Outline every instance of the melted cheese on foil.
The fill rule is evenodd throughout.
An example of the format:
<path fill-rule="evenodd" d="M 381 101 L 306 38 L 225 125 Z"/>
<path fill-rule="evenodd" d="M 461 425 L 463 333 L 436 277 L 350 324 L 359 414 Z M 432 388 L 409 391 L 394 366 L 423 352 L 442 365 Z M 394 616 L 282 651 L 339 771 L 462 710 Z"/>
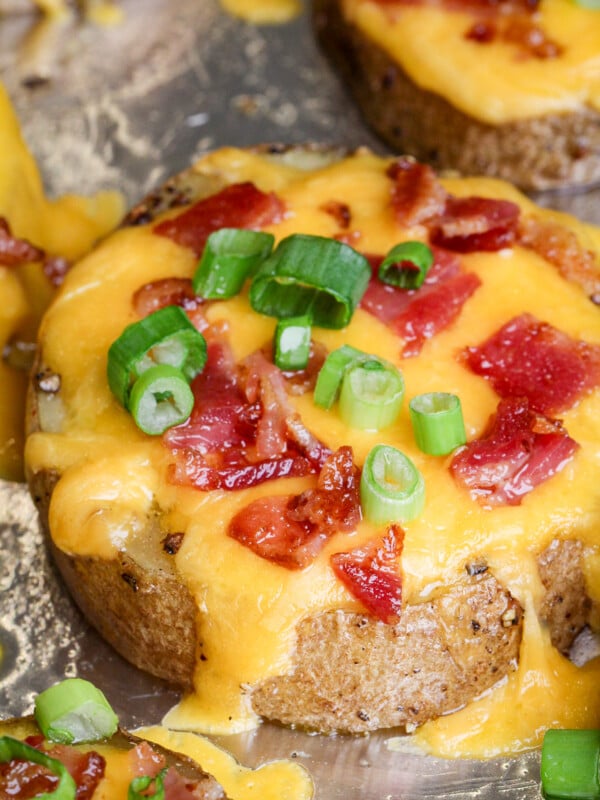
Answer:
<path fill-rule="evenodd" d="M 172 728 L 222 733 L 251 729 L 258 722 L 241 687 L 289 669 L 297 620 L 330 608 L 361 609 L 329 569 L 329 554 L 359 545 L 377 532 L 364 521 L 354 533 L 335 536 L 312 565 L 301 571 L 290 571 L 263 560 L 225 534 L 232 514 L 259 495 L 296 492 L 311 484 L 312 478 L 276 481 L 244 491 L 207 493 L 170 484 L 166 479 L 168 452 L 158 440 L 144 436 L 112 397 L 105 376 L 107 347 L 134 318 L 130 296 L 143 283 L 170 276 L 191 276 L 197 261 L 190 252 L 142 226 L 118 231 L 72 270 L 42 325 L 45 362 L 62 375 L 61 393 L 66 409 L 61 431 L 32 434 L 26 444 L 29 469 L 57 468 L 63 475 L 53 494 L 49 520 L 56 545 L 70 553 L 112 558 L 142 531 L 150 508 L 158 503 L 170 530 L 185 531 L 184 543 L 175 558 L 178 573 L 195 598 L 200 613 L 199 632 L 207 659 L 196 666 L 196 690 L 169 713 L 165 721 Z M 414 445 L 406 404 L 396 424 L 378 433 L 348 429 L 335 412 L 315 408 L 311 393 L 293 399 L 307 427 L 333 449 L 351 442 L 359 466 L 374 443 L 384 442 L 397 446 L 412 458 L 425 477 L 427 500 L 422 516 L 407 524 L 402 563 L 405 599 L 416 602 L 434 586 L 453 583 L 473 557 L 485 558 L 493 573 L 527 609 L 523 650 L 518 670 L 499 686 L 461 712 L 427 724 L 418 735 L 425 746 L 448 755 L 487 755 L 535 746 L 546 726 L 574 724 L 592 727 L 600 725 L 600 663 L 578 669 L 555 651 L 534 618 L 543 591 L 535 564 L 536 554 L 556 536 L 582 538 L 596 564 L 600 537 L 600 391 L 596 391 L 561 416 L 569 433 L 582 446 L 564 470 L 526 496 L 521 506 L 482 510 L 450 477 L 447 460 L 425 456 Z M 455 324 L 426 343 L 420 357 L 402 361 L 408 397 L 427 391 L 452 391 L 461 397 L 469 440 L 482 432 L 499 399 L 487 383 L 457 363 L 456 352 L 489 336 L 512 316 L 528 311 L 574 337 L 600 344 L 600 316 L 579 288 L 564 281 L 553 267 L 532 252 L 516 247 L 497 254 L 476 253 L 464 256 L 464 267 L 479 274 L 483 284 L 467 302 Z M 399 240 L 399 232 L 389 208 L 389 183 L 382 160 L 366 152 L 309 173 L 228 147 L 207 157 L 195 168 L 234 181 L 253 180 L 262 190 L 274 190 L 289 209 L 283 221 L 270 227 L 278 240 L 296 230 L 329 236 L 337 233 L 336 222 L 319 207 L 332 199 L 349 203 L 353 227 L 363 232 L 359 247 L 366 252 L 384 252 Z M 271 339 L 276 321 L 253 313 L 245 295 L 209 306 L 209 319 L 228 321 L 234 354 L 239 360 Z M 382 324 L 359 308 L 345 331 L 312 331 L 330 350 L 345 342 L 399 363 L 400 340 Z M 516 200 L 528 212 L 535 207 L 509 185 L 488 179 L 445 180 L 446 189 L 457 195 L 489 195 Z M 574 228 L 585 246 L 600 250 L 600 229 L 542 210 Z M 404 231 L 406 239 L 419 231 Z"/>
<path fill-rule="evenodd" d="M 287 22 L 297 16 L 302 10 L 301 0 L 221 0 L 221 7 L 230 14 L 241 18 L 255 24 L 271 24 Z"/>
<path fill-rule="evenodd" d="M 0 217 L 7 219 L 14 235 L 25 238 L 50 253 L 74 260 L 80 257 L 103 235 L 113 228 L 123 213 L 123 200 L 116 192 L 102 192 L 92 198 L 65 196 L 57 200 L 49 200 L 45 195 L 39 171 L 20 133 L 19 125 L 6 92 L 0 83 Z M 39 264 L 14 268 L 0 266 L 0 352 L 13 336 L 21 336 L 30 341 L 35 341 L 35 331 L 41 314 L 51 297 L 52 291 Z M 22 457 L 23 441 L 23 411 L 27 375 L 0 360 L 0 478 L 19 480 L 23 477 Z"/>
<path fill-rule="evenodd" d="M 476 119 L 494 124 L 558 113 L 578 111 L 588 107 L 600 110 L 600 12 L 581 7 L 571 0 L 542 0 L 535 19 L 551 39 L 563 46 L 564 51 L 559 57 L 547 60 L 520 56 L 515 46 L 500 42 L 481 44 L 466 39 L 464 34 L 473 24 L 473 15 L 426 5 L 418 6 L 402 5 L 394 8 L 392 18 L 387 12 L 391 8 L 370 0 L 341 0 L 346 17 L 399 63 L 417 86 L 442 96 L 454 106 Z"/>

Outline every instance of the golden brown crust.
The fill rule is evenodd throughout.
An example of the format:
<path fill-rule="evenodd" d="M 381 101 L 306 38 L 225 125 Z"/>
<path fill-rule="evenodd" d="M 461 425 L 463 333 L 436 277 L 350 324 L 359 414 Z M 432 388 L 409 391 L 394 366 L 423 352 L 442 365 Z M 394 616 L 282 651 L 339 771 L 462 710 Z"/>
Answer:
<path fill-rule="evenodd" d="M 483 123 L 460 111 L 439 95 L 418 87 L 390 56 L 345 19 L 341 12 L 339 0 L 313 0 L 313 21 L 319 41 L 361 108 L 367 121 L 383 139 L 397 151 L 409 153 L 439 169 L 454 170 L 466 175 L 485 174 L 507 180 L 527 190 L 542 190 L 571 186 L 589 186 L 600 182 L 600 113 L 592 109 L 562 114 L 555 114 L 497 125 Z"/>

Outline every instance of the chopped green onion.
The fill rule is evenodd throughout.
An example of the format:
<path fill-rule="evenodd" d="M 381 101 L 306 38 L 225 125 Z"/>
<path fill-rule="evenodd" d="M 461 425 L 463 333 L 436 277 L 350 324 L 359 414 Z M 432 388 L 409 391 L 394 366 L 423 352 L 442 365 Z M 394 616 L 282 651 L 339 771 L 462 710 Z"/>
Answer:
<path fill-rule="evenodd" d="M 35 717 L 39 727 L 46 738 L 52 741 L 67 744 L 97 741 L 112 736 L 118 728 L 118 719 L 103 693 L 90 682 L 77 678 L 71 678 L 63 681 L 40 693 L 35 699 Z"/>
<path fill-rule="evenodd" d="M 344 345 L 329 353 L 326 358 L 318 374 L 314 392 L 314 403 L 326 409 L 330 409 L 337 399 L 341 385 L 342 379 L 347 368 L 357 360 L 370 358 L 369 354 L 349 345 Z"/>
<path fill-rule="evenodd" d="M 377 525 L 395 521 L 408 521 L 417 517 L 423 511 L 425 496 L 425 489 L 423 477 L 409 458 L 397 449 L 387 445 L 377 445 L 369 452 L 362 471 L 360 487 L 361 506 L 366 519 Z"/>
<path fill-rule="evenodd" d="M 224 228 L 210 233 L 197 269 L 191 282 L 195 293 L 207 299 L 222 299 L 229 298 L 239 293 L 246 279 L 260 263 L 271 253 L 274 242 L 274 235 L 267 233 L 244 229 Z"/>
<path fill-rule="evenodd" d="M 298 370 L 306 368 L 310 354 L 311 328 L 310 319 L 306 316 L 278 320 L 274 340 L 274 362 L 282 370 Z"/>
<path fill-rule="evenodd" d="M 378 276 L 381 281 L 387 284 L 406 289 L 415 289 L 421 286 L 435 258 L 430 247 L 419 241 L 407 241 L 397 245 L 390 250 L 379 267 Z"/>
<path fill-rule="evenodd" d="M 281 241 L 273 253 L 262 264 L 255 275 L 250 288 L 250 302 L 255 311 L 280 318 L 308 315 L 313 324 L 325 328 L 340 329 L 348 324 L 369 282 L 371 270 L 367 259 L 349 246 L 336 240 L 323 237 L 300 234 L 294 234 Z"/>
<path fill-rule="evenodd" d="M 541 767 L 542 790 L 545 797 L 563 800 L 598 800 L 600 796 L 599 765 L 600 747 L 600 730 L 565 730 L 553 729 L 546 732 L 542 746 Z"/>
<path fill-rule="evenodd" d="M 51 792 L 36 794 L 36 800 L 75 800 L 77 789 L 76 783 L 65 766 L 58 760 L 49 756 L 45 753 L 18 740 L 8 736 L 1 736 L 0 741 L 0 763 L 7 763 L 14 759 L 39 764 L 47 769 L 59 778 L 56 788 Z"/>
<path fill-rule="evenodd" d="M 108 354 L 107 376 L 110 388 L 122 405 L 128 407 L 130 390 L 136 379 L 149 368 L 164 364 L 179 369 L 190 382 L 204 367 L 207 355 L 206 342 L 203 336 L 192 324 L 183 309 L 178 306 L 167 306 L 128 326 L 110 347 Z"/>
<path fill-rule="evenodd" d="M 149 797 L 155 800 L 164 800 L 165 793 L 163 780 L 168 768 L 163 768 L 155 777 L 147 776 L 140 776 L 133 779 L 130 783 L 128 790 L 128 800 L 147 800 Z M 154 790 L 152 794 L 148 794 L 148 790 L 153 783 L 154 785 Z"/>
<path fill-rule="evenodd" d="M 369 358 L 364 360 L 358 360 L 347 368 L 342 380 L 339 398 L 339 412 L 342 419 L 349 426 L 365 430 L 380 430 L 392 424 L 399 414 L 404 394 L 404 381 L 401 373 L 395 366 L 376 358 Z"/>
<path fill-rule="evenodd" d="M 159 365 L 146 370 L 135 382 L 130 395 L 129 410 L 139 428 L 148 435 L 159 435 L 172 426 L 182 423 L 188 419 L 194 406 L 194 395 L 185 377 L 181 371 L 169 365 Z"/>
<path fill-rule="evenodd" d="M 466 435 L 460 400 L 456 395 L 450 393 L 432 392 L 419 395 L 411 399 L 409 406 L 409 411 L 416 443 L 423 452 L 432 455 L 446 455 L 466 442 Z"/>

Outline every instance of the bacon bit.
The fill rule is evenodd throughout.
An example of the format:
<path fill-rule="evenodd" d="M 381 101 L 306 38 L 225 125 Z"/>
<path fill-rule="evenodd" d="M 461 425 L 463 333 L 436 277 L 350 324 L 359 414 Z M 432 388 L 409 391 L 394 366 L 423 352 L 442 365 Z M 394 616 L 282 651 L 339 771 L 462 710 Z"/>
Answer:
<path fill-rule="evenodd" d="M 251 181 L 227 186 L 219 192 L 197 202 L 186 210 L 176 216 L 158 223 L 152 230 L 155 234 L 169 238 L 181 246 L 190 248 L 199 257 L 202 253 L 208 237 L 214 231 L 227 227 L 258 229 L 280 220 L 285 210 L 283 204 L 275 194 L 261 192 Z"/>
<path fill-rule="evenodd" d="M 148 283 L 136 290 L 133 295 L 133 306 L 137 314 L 141 317 L 145 317 L 158 310 L 171 305 L 178 305 L 187 311 L 194 310 L 205 301 L 196 295 L 192 287 L 192 279 L 172 277 Z"/>
<path fill-rule="evenodd" d="M 353 461 L 351 447 L 342 447 L 326 460 L 320 473 L 316 488 L 307 490 L 299 495 L 288 495 L 257 498 L 233 517 L 228 528 L 228 535 L 250 549 L 259 556 L 276 564 L 291 570 L 302 569 L 311 563 L 331 536 L 338 531 L 345 532 L 354 529 L 360 518 L 360 504 L 358 488 L 358 470 Z"/>
<path fill-rule="evenodd" d="M 459 258 L 453 254 L 434 247 L 434 264 L 427 274 L 424 284 L 417 290 L 405 290 L 383 284 L 377 277 L 378 262 L 382 259 L 373 256 L 369 257 L 373 270 L 373 277 L 360 303 L 361 308 L 374 315 L 404 339 L 403 357 L 412 357 L 418 354 L 426 340 L 450 325 L 458 316 L 465 302 L 481 284 L 475 273 L 461 273 Z"/>
<path fill-rule="evenodd" d="M 164 768 L 166 761 L 164 755 L 157 752 L 148 741 L 144 740 L 137 743 L 127 754 L 130 770 L 132 775 L 137 777 L 146 776 L 155 777 Z"/>
<path fill-rule="evenodd" d="M 432 227 L 431 240 L 434 244 L 455 252 L 468 253 L 478 251 L 495 251 L 512 245 L 515 240 L 520 211 L 519 206 L 513 202 L 474 196 L 460 198 L 448 196 L 443 214 L 436 219 Z"/>
<path fill-rule="evenodd" d="M 480 20 L 472 25 L 465 34 L 465 39 L 482 44 L 487 44 L 493 41 L 497 34 L 497 28 L 494 22 Z"/>
<path fill-rule="evenodd" d="M 565 411 L 600 384 L 600 346 L 574 339 L 545 322 L 541 322 L 529 314 L 523 314 L 512 319 L 481 345 L 467 348 L 463 355 L 466 363 L 473 372 L 489 380 L 495 391 L 503 398 L 526 397 L 534 411 L 551 415 Z"/>
<path fill-rule="evenodd" d="M 391 163 L 386 172 L 387 176 L 393 181 L 391 204 L 398 224 L 404 227 L 410 227 L 425 223 L 443 213 L 447 197 L 446 191 L 439 181 L 434 171 L 429 165 L 421 164 L 407 157 L 400 157 Z"/>
<path fill-rule="evenodd" d="M 64 281 L 64 279 L 71 266 L 70 262 L 66 258 L 58 256 L 46 256 L 43 261 L 42 268 L 45 275 L 53 287 L 59 287 Z"/>
<path fill-rule="evenodd" d="M 458 317 L 464 304 L 481 285 L 481 281 L 475 273 L 461 273 L 441 283 L 417 293 L 411 304 L 394 322 L 393 327 L 405 341 L 401 356 L 406 358 L 413 357 L 419 354 L 425 342 L 440 331 L 450 326 Z"/>
<path fill-rule="evenodd" d="M 330 451 L 305 428 L 295 411 L 288 405 L 283 376 L 262 354 L 253 354 L 241 368 L 235 364 L 231 350 L 225 341 L 210 330 L 207 334 L 208 354 L 206 367 L 191 383 L 196 402 L 188 422 L 167 431 L 162 439 L 176 457 L 170 475 L 172 482 L 194 486 L 203 490 L 221 489 L 232 490 L 253 486 L 278 477 L 297 477 L 318 472 Z"/>
<path fill-rule="evenodd" d="M 537 253 L 558 269 L 559 273 L 567 280 L 579 284 L 590 298 L 600 295 L 600 264 L 595 253 L 583 247 L 575 233 L 558 222 L 542 220 L 534 216 L 528 216 L 521 219 L 518 231 L 518 243 Z"/>
<path fill-rule="evenodd" d="M 19 238 L 12 235 L 10 226 L 6 218 L 0 217 L 0 266 L 12 267 L 33 262 L 42 261 L 45 255 L 44 251 L 24 239 Z"/>
<path fill-rule="evenodd" d="M 97 787 L 104 775 L 106 764 L 105 758 L 95 751 L 82 752 L 73 747 L 65 745 L 54 745 L 50 748 L 46 747 L 42 736 L 30 736 L 24 741 L 30 746 L 44 752 L 49 756 L 61 762 L 67 769 L 77 785 L 76 800 L 91 800 Z M 54 792 L 60 778 L 41 765 L 17 759 L 0 764 L 0 798 L 30 798 L 46 793 Z"/>
<path fill-rule="evenodd" d="M 534 412 L 526 398 L 510 398 L 499 403 L 496 414 L 491 417 L 488 429 L 482 437 L 457 450 L 450 464 L 450 471 L 457 482 L 469 491 L 471 497 L 487 509 L 502 505 L 519 505 L 525 495 L 563 469 L 579 446 L 567 433 L 560 421 L 550 419 Z"/>
<path fill-rule="evenodd" d="M 201 780 L 190 780 L 181 775 L 176 769 L 171 767 L 165 775 L 163 782 L 165 793 L 165 800 L 208 800 L 209 796 L 206 783 Z M 218 795 L 219 798 L 224 797 L 219 790 Z M 217 794 L 215 791 L 214 795 L 216 798 Z"/>
<path fill-rule="evenodd" d="M 564 49 L 560 44 L 548 38 L 544 30 L 531 19 L 528 14 L 511 14 L 504 22 L 500 37 L 505 42 L 517 45 L 523 55 L 543 60 L 557 58 L 563 53 Z"/>
<path fill-rule="evenodd" d="M 298 370 L 282 371 L 287 391 L 290 395 L 301 395 L 313 390 L 320 370 L 324 362 L 327 355 L 327 349 L 323 344 L 312 339 L 310 345 L 309 359 L 307 365 L 304 369 Z"/>
<path fill-rule="evenodd" d="M 345 229 L 349 228 L 352 216 L 350 208 L 347 204 L 340 201 L 332 200 L 321 205 L 320 209 L 334 218 L 338 224 L 340 228 Z"/>
<path fill-rule="evenodd" d="M 390 526 L 385 536 L 380 539 L 369 542 L 366 546 L 332 555 L 330 561 L 333 571 L 354 597 L 362 603 L 368 611 L 386 624 L 395 624 L 400 618 L 402 602 L 402 581 L 399 569 L 399 562 L 403 547 L 404 531 L 396 524 Z"/>

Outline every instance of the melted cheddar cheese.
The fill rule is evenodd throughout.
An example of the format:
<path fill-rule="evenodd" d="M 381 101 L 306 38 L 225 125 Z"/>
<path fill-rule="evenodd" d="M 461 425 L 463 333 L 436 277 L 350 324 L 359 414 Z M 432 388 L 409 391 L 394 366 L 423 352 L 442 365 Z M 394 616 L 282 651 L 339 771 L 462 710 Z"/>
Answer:
<path fill-rule="evenodd" d="M 7 220 L 14 235 L 26 239 L 51 254 L 74 260 L 80 257 L 102 236 L 115 226 L 123 212 L 123 198 L 115 192 L 102 192 L 90 199 L 69 195 L 53 201 L 46 197 L 38 169 L 20 133 L 19 125 L 6 92 L 0 83 L 0 216 Z M 34 341 L 38 321 L 52 294 L 52 290 L 38 263 L 16 268 L 0 266 L 0 351 L 14 337 L 22 337 L 27 341 Z M 0 478 L 19 480 L 23 478 L 22 455 L 24 440 L 24 403 L 27 374 L 0 360 Z"/>
<path fill-rule="evenodd" d="M 482 44 L 466 39 L 465 34 L 475 19 L 468 13 L 424 4 L 420 5 L 400 4 L 389 15 L 390 6 L 371 0 L 341 0 L 344 15 L 367 37 L 388 53 L 420 88 L 434 92 L 471 117 L 492 124 L 580 110 L 588 107 L 600 111 L 600 13 L 596 10 L 581 7 L 571 0 L 541 0 L 535 19 L 549 38 L 564 47 L 558 58 L 542 59 L 522 56 L 512 44 L 494 41 Z"/>
<path fill-rule="evenodd" d="M 259 797 L 263 800 L 280 800 L 285 797 L 289 800 L 309 800 L 313 794 L 312 782 L 306 771 L 298 764 L 288 761 L 273 761 L 255 769 L 246 768 L 206 738 L 191 734 L 172 732 L 158 725 L 136 730 L 135 735 L 193 760 L 220 783 L 228 797 L 233 797 L 237 800 L 254 800 Z M 132 768 L 132 763 L 127 748 L 104 742 L 77 746 L 85 752 L 92 750 L 103 756 L 107 762 L 104 776 L 94 793 L 94 800 L 125 800 L 128 796 L 128 788 L 132 779 L 138 776 Z M 0 734 L 20 739 L 39 733 L 37 726 L 30 717 L 19 720 L 0 721 Z"/>
<path fill-rule="evenodd" d="M 310 567 L 292 572 L 261 558 L 225 534 L 232 515 L 257 496 L 299 492 L 315 479 L 283 479 L 236 492 L 204 492 L 170 483 L 166 477 L 169 454 L 160 441 L 143 435 L 111 395 L 106 378 L 107 347 L 135 317 L 130 300 L 134 291 L 147 282 L 172 276 L 192 276 L 197 262 L 192 253 L 143 226 L 118 231 L 73 269 L 44 319 L 41 331 L 45 364 L 61 375 L 62 420 L 55 430 L 31 434 L 25 453 L 29 470 L 57 469 L 62 475 L 50 502 L 50 528 L 56 545 L 67 553 L 112 558 L 142 533 L 152 507 L 162 509 L 169 530 L 186 532 L 175 559 L 178 573 L 194 597 L 201 614 L 199 633 L 207 659 L 197 664 L 196 687 L 164 720 L 170 727 L 216 733 L 248 730 L 258 722 L 241 687 L 289 670 L 295 626 L 302 617 L 333 608 L 362 609 L 328 567 L 329 554 L 360 545 L 379 531 L 363 520 L 354 533 L 335 535 Z M 525 497 L 521 505 L 484 510 L 456 485 L 449 473 L 447 460 L 424 455 L 414 445 L 406 405 L 395 425 L 378 433 L 347 428 L 334 409 L 326 411 L 313 405 L 312 392 L 292 399 L 307 427 L 332 449 L 351 442 L 356 463 L 361 466 L 372 445 L 383 442 L 397 446 L 413 460 L 425 478 L 427 500 L 421 516 L 407 524 L 402 562 L 403 596 L 408 602 L 425 598 L 432 587 L 451 584 L 470 558 L 481 557 L 526 610 L 523 649 L 518 670 L 504 683 L 464 710 L 426 725 L 418 736 L 425 746 L 448 755 L 488 755 L 535 746 L 548 725 L 600 726 L 600 663 L 577 669 L 551 647 L 547 633 L 536 624 L 535 611 L 543 591 L 536 567 L 536 556 L 555 536 L 583 539 L 592 565 L 600 544 L 598 472 L 600 465 L 600 391 L 596 390 L 562 415 L 567 431 L 582 446 L 564 469 Z M 465 254 L 463 264 L 483 281 L 452 326 L 427 341 L 420 356 L 400 362 L 398 336 L 360 308 L 344 331 L 313 329 L 313 336 L 331 349 L 346 343 L 377 354 L 401 366 L 409 397 L 426 391 L 449 391 L 460 395 L 469 440 L 481 434 L 498 400 L 489 384 L 460 365 L 454 355 L 467 345 L 480 343 L 513 316 L 527 311 L 576 338 L 600 345 L 600 317 L 578 286 L 567 283 L 550 264 L 531 251 L 516 247 L 497 253 Z M 269 227 L 278 240 L 295 231 L 331 236 L 337 232 L 335 220 L 320 209 L 328 201 L 341 200 L 352 208 L 352 227 L 361 231 L 360 250 L 383 253 L 398 241 L 399 229 L 389 209 L 389 185 L 384 161 L 366 151 L 309 172 L 228 147 L 210 155 L 195 166 L 200 172 L 223 176 L 228 182 L 253 181 L 262 191 L 274 190 L 288 211 L 282 221 Z M 276 320 L 253 313 L 244 293 L 229 301 L 211 303 L 206 314 L 211 322 L 227 321 L 235 358 L 241 359 L 271 340 Z M 444 180 L 445 187 L 455 195 L 481 195 L 514 200 L 529 212 L 535 206 L 509 185 L 489 179 Z M 561 215 L 539 211 L 572 227 L 586 246 L 600 252 L 600 230 Z"/>

